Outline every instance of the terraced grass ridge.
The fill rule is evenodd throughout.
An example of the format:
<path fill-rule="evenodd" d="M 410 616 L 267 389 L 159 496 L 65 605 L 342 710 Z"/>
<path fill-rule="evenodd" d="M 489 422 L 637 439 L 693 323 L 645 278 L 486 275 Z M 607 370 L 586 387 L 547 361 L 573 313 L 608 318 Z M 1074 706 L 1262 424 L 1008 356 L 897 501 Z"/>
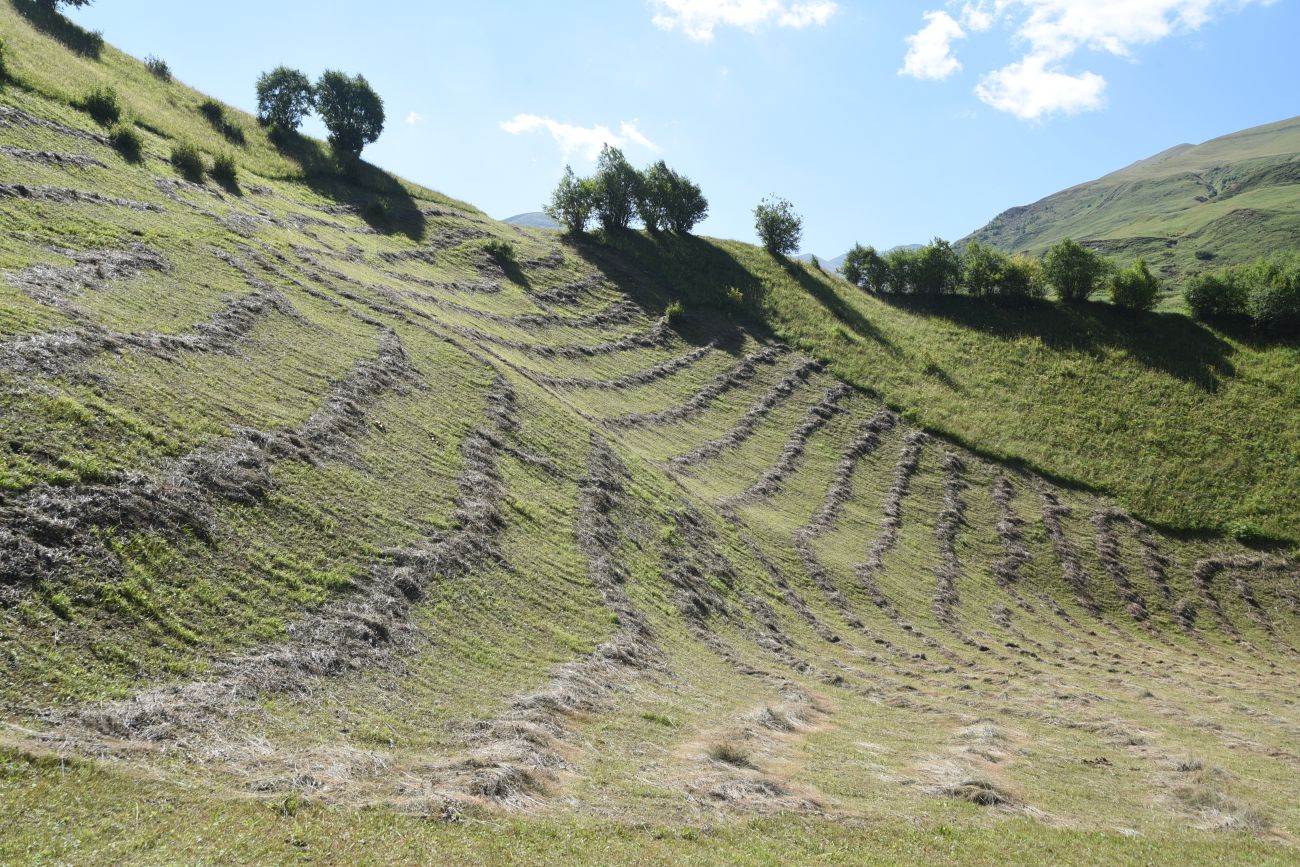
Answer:
<path fill-rule="evenodd" d="M 1300 116 L 1223 136 L 1198 145 L 1182 144 L 1093 181 L 1078 185 L 1029 205 L 1009 209 L 967 238 L 1010 251 L 1038 254 L 1067 236 L 1123 261 L 1142 256 L 1174 282 L 1199 271 L 1246 262 L 1281 249 L 1294 248 L 1300 235 Z"/>
<path fill-rule="evenodd" d="M 1010 399 L 1018 371 L 968 373 L 947 360 L 983 339 L 1006 354 L 1056 352 L 1096 394 L 1093 354 L 970 329 L 940 315 L 863 300 L 833 278 L 735 243 L 629 236 L 581 243 L 492 221 L 473 208 L 362 166 L 338 167 L 316 142 L 278 151 L 252 119 L 229 109 L 247 140 L 234 146 L 197 111 L 203 98 L 105 45 L 97 58 L 72 52 L 3 3 L 0 18 L 13 80 L 0 91 L 0 802 L 0 863 L 1154 863 L 1296 863 L 1300 756 L 1300 565 L 1282 548 L 1249 548 L 1223 534 L 1168 533 L 1127 503 L 915 424 L 923 404 L 960 433 L 960 406 L 1003 401 L 976 424 L 1018 417 L 1035 437 L 1033 392 Z M 1122 363 L 1170 389 L 1171 424 L 1239 411 L 1272 387 L 1287 395 L 1280 352 L 1213 336 L 1237 353 L 1212 390 L 1137 357 Z M 128 163 L 73 100 L 95 84 L 113 84 L 145 143 L 142 161 Z M 177 140 L 237 157 L 238 184 L 182 181 L 168 162 Z M 1272 487 L 1256 483 L 1263 525 L 1295 539 L 1294 466 L 1278 460 Z M 1154 504 L 1213 501 L 1174 474 L 1149 481 Z M 1292 416 L 1251 441 L 1269 449 L 1295 427 Z M 516 263 L 503 269 L 490 241 L 509 241 Z M 1081 441 L 1065 462 L 1082 467 L 1093 441 Z M 665 319 L 666 300 L 681 298 L 686 314 Z M 953 328 L 973 342 L 934 342 Z"/>

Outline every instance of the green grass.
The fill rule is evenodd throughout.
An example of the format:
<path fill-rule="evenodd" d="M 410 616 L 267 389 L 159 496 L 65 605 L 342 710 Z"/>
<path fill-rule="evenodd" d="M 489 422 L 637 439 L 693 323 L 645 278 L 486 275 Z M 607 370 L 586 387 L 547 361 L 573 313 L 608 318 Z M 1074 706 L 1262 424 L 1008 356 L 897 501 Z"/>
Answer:
<path fill-rule="evenodd" d="M 97 59 L 68 52 L 0 4 L 20 82 L 3 90 L 4 103 L 82 132 L 101 129 L 69 101 L 92 83 L 114 85 L 142 139 L 138 162 L 93 139 L 35 125 L 0 128 L 6 146 L 92 157 L 80 167 L 0 155 L 7 182 L 115 196 L 163 211 L 6 197 L 0 207 L 0 528 L 75 555 L 0 583 L 0 767 L 0 862 L 47 862 L 890 863 L 1282 862 L 1294 859 L 1300 809 L 1292 797 L 1297 575 L 1227 568 L 1203 588 L 1192 569 L 1207 556 L 1251 554 L 1228 537 L 1153 533 L 1148 540 L 1169 560 L 1157 578 L 1133 528 L 1116 529 L 1116 559 L 1103 561 L 1092 516 L 1120 501 L 1177 526 L 1229 527 L 1295 539 L 1294 418 L 1279 410 L 1295 398 L 1294 350 L 1155 316 L 1136 324 L 1103 306 L 1006 311 L 956 302 L 931 309 L 888 304 L 742 244 L 629 236 L 570 245 L 551 233 L 513 228 L 376 171 L 298 168 L 234 110 L 247 144 L 229 144 L 197 110 L 203 96 L 160 81 L 106 45 Z M 274 460 L 266 489 L 244 501 L 208 492 L 205 531 L 101 518 L 90 531 L 97 545 L 70 549 L 48 502 L 78 493 L 111 504 L 136 473 L 158 485 L 182 483 L 179 461 L 226 447 L 241 429 L 298 436 L 331 411 L 355 421 L 327 452 Z M 252 684 L 235 705 L 204 706 L 204 682 L 280 646 L 315 612 L 400 636 L 393 654 L 275 690 Z M 502 491 L 489 543 L 458 565 L 430 557 L 420 595 L 356 621 L 342 614 L 419 541 L 455 538 L 475 501 L 493 489 L 465 449 L 488 448 Z M 843 478 L 843 454 L 884 400 L 952 438 L 925 445 L 875 585 L 893 607 L 881 609 L 856 570 L 880 536 L 908 421 L 883 432 Z M 77 722 L 102 703 L 187 684 L 199 687 L 183 740 L 108 737 Z M 951 628 L 934 603 L 949 452 L 963 457 L 964 513 L 951 547 L 960 561 Z M 72 267 L 81 253 L 149 247 L 166 267 L 69 286 L 26 269 Z M 167 337 L 194 341 L 236 303 L 272 290 L 289 306 L 262 314 L 230 347 L 159 350 Z M 626 427 L 608 419 L 675 408 L 702 394 L 775 333 L 794 347 L 677 419 Z M 829 362 L 755 416 L 742 445 L 676 471 L 671 461 L 733 431 L 809 353 Z M 234 157 L 239 187 L 181 183 L 167 158 L 178 140 Z M 362 407 L 339 388 L 397 338 L 413 373 Z M 1026 556 L 1014 587 L 995 580 L 1005 550 L 993 484 L 1004 473 L 1015 490 Z M 122 344 L 48 370 L 22 367 L 23 347 L 84 336 L 93 326 Z M 1078 603 L 1042 514 L 1041 488 L 1072 510 L 1059 519 L 1098 611 Z M 645 669 L 614 662 L 605 643 L 625 628 L 618 594 L 644 618 L 650 659 Z M 464 784 L 463 774 L 522 765 L 532 775 L 517 799 L 495 800 Z M 839 376 L 860 385 L 790 456 L 793 436 Z M 568 351 L 641 335 L 670 307 L 675 322 L 661 343 L 587 355 Z M 835 490 L 845 494 L 837 518 L 804 549 L 793 541 Z M 589 478 L 593 441 L 604 441 L 627 470 L 617 481 Z M 781 463 L 780 488 L 725 512 L 720 505 Z M 975 779 L 1006 793 L 1008 805 L 983 808 L 954 795 Z M 1113 569 L 1148 604 L 1150 623 L 1133 622 Z M 501 426 L 497 379 L 510 383 L 517 426 Z M 1226 472 L 1198 483 L 1191 470 L 1213 453 Z M 663 366 L 669 371 L 623 387 L 600 386 Z M 1190 634 L 1174 615 L 1184 601 L 1198 611 Z M 632 314 L 592 320 L 632 300 Z M 1198 442 L 1237 425 L 1236 439 Z"/>

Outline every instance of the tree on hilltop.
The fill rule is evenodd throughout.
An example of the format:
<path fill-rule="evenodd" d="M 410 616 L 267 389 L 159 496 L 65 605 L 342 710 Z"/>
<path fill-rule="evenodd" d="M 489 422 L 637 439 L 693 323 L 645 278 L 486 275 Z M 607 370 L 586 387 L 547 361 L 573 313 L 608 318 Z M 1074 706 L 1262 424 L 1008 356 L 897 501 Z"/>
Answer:
<path fill-rule="evenodd" d="M 315 92 L 307 76 L 300 71 L 281 66 L 260 76 L 256 85 L 259 118 L 264 124 L 285 132 L 296 130 L 305 115 L 315 107 Z"/>
<path fill-rule="evenodd" d="M 797 251 L 802 235 L 802 218 L 795 212 L 791 202 L 773 195 L 770 199 L 765 197 L 755 209 L 756 230 L 766 249 L 774 255 L 784 256 Z"/>
<path fill-rule="evenodd" d="M 375 142 L 384 129 L 385 115 L 382 99 L 362 75 L 350 77 L 341 72 L 332 70 L 322 74 L 315 88 L 317 111 L 329 132 L 329 141 L 337 150 L 359 156 L 365 145 Z"/>

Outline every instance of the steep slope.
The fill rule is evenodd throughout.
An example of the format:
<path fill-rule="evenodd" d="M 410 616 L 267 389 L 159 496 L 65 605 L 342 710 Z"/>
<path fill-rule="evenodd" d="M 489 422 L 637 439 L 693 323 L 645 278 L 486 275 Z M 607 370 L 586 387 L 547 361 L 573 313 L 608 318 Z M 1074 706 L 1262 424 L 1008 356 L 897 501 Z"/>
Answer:
<path fill-rule="evenodd" d="M 1176 277 L 1205 268 L 1246 261 L 1278 249 L 1290 249 L 1300 244 L 1300 117 L 1224 136 L 1199 145 L 1180 145 L 1099 179 L 1064 190 L 1031 205 L 1009 209 L 967 238 L 1010 251 L 1038 253 L 1062 238 L 1072 237 L 1108 254 L 1126 258 L 1145 256 L 1168 276 Z"/>
<path fill-rule="evenodd" d="M 179 181 L 150 99 L 128 94 L 144 123 L 145 161 L 128 165 L 22 53 L 58 68 L 61 49 L 3 6 L 0 21 L 16 38 L 22 83 L 0 93 L 0 649 L 0 803 L 13 820 L 0 831 L 0 861 L 550 860 L 555 862 L 845 860 L 1091 861 L 1180 857 L 1260 862 L 1293 858 L 1300 808 L 1293 802 L 1300 574 L 1294 561 L 1215 538 L 1167 537 L 1097 496 L 994 462 L 924 431 L 735 312 L 696 303 L 674 324 L 660 317 L 670 290 L 637 249 L 582 243 L 494 222 L 473 209 L 369 171 L 279 174 L 254 124 L 237 188 Z M 190 93 L 174 84 L 163 115 L 179 114 Z M 509 241 L 513 264 L 488 256 L 488 240 Z"/>

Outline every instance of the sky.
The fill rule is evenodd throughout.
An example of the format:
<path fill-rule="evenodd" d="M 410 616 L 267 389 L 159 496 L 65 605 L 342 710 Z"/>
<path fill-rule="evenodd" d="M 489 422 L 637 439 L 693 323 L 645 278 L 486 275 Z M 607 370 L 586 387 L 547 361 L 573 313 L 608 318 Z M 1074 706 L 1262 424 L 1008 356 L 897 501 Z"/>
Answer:
<path fill-rule="evenodd" d="M 497 218 L 540 209 L 567 165 L 589 174 L 602 142 L 616 144 L 636 166 L 662 159 L 700 184 L 711 205 L 700 234 L 753 241 L 753 206 L 770 194 L 789 199 L 804 219 L 803 250 L 831 257 L 860 242 L 884 248 L 942 237 L 957 240 L 1005 210 L 1113 171 L 1179 143 L 1200 141 L 1297 115 L 1296 82 L 1300 80 L 1300 0 L 737 0 L 368 0 L 224 0 L 220 3 L 179 3 L 174 0 L 100 0 L 69 15 L 135 56 L 158 55 L 186 83 L 239 108 L 254 112 L 257 75 L 283 63 L 315 76 L 329 68 L 364 74 L 385 100 L 388 126 L 364 156 L 387 170 L 475 205 Z M 311 119 L 304 130 L 323 133 Z"/>

